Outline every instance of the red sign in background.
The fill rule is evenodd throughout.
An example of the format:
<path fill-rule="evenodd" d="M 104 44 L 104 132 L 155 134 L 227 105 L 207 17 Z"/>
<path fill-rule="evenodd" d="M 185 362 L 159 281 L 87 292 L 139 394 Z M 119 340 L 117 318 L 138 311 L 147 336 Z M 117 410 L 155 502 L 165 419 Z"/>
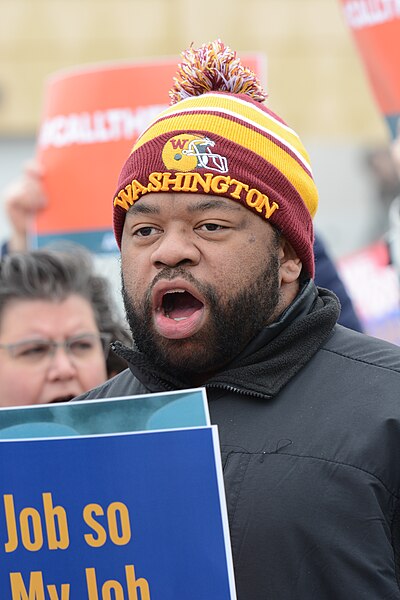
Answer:
<path fill-rule="evenodd" d="M 169 104 L 168 91 L 172 86 L 177 67 L 178 58 L 140 63 L 120 63 L 96 65 L 59 72 L 50 77 L 45 86 L 43 112 L 37 146 L 37 156 L 43 168 L 45 193 L 49 201 L 48 208 L 40 214 L 36 224 L 36 245 L 41 246 L 61 238 L 79 242 L 95 252 L 116 251 L 112 230 L 112 201 L 120 170 L 138 136 L 158 113 Z M 242 55 L 243 62 L 257 73 L 263 81 L 264 56 L 260 54 Z"/>
<path fill-rule="evenodd" d="M 369 80 L 374 95 L 379 107 L 386 119 L 393 136 L 395 135 L 400 114 L 400 4 L 395 0 L 389 0 L 385 2 L 372 2 L 368 0 L 339 0 L 347 24 L 351 31 Z"/>

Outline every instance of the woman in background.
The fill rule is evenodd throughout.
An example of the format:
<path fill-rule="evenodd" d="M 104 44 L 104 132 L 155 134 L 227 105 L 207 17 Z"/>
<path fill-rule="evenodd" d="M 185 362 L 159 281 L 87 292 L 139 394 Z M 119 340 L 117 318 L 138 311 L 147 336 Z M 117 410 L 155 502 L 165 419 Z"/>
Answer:
<path fill-rule="evenodd" d="M 119 320 L 106 279 L 94 273 L 90 255 L 80 248 L 66 251 L 45 250 L 11 253 L 0 262 L 0 406 L 18 406 L 66 401 L 98 385 L 125 368 L 125 362 L 110 349 L 110 342 L 118 340 L 129 344 L 130 336 L 123 323 Z"/>

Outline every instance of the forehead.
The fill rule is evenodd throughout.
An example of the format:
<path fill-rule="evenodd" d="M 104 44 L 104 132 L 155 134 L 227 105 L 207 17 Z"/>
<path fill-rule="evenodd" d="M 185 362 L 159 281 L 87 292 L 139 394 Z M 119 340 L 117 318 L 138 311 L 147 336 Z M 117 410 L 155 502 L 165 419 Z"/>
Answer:
<path fill-rule="evenodd" d="M 183 211 L 189 214 L 200 213 L 213 210 L 246 215 L 250 212 L 235 201 L 221 197 L 205 194 L 159 192 L 161 193 L 151 193 L 142 198 L 129 208 L 127 215 L 131 215 L 165 213 L 173 213 L 175 211 Z"/>
<path fill-rule="evenodd" d="M 81 296 L 75 294 L 69 296 L 63 300 L 42 300 L 38 299 L 32 300 L 27 299 L 10 300 L 4 307 L 0 316 L 0 338 L 15 338 L 32 334 L 54 336 L 67 334 L 75 328 L 83 327 L 96 328 L 94 311 L 89 301 Z"/>

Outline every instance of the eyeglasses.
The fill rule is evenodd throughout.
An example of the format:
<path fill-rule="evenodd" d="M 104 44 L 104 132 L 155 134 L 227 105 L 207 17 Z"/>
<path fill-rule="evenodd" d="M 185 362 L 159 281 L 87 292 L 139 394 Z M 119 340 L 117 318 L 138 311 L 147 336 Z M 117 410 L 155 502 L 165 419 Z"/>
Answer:
<path fill-rule="evenodd" d="M 106 359 L 108 354 L 111 335 L 107 333 L 95 334 L 86 333 L 75 336 L 71 336 L 62 342 L 56 342 L 50 339 L 39 339 L 25 340 L 11 344 L 0 344 L 0 349 L 5 349 L 13 359 L 17 360 L 26 365 L 35 365 L 54 357 L 57 348 L 62 347 L 68 356 L 73 359 L 81 360 L 89 357 L 97 350 L 101 349 Z"/>

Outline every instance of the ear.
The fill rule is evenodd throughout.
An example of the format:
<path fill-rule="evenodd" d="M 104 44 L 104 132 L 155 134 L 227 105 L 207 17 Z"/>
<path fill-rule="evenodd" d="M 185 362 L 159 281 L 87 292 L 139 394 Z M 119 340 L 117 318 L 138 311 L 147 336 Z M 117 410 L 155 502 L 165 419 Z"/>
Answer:
<path fill-rule="evenodd" d="M 300 259 L 297 255 L 291 244 L 282 236 L 280 240 L 279 258 L 280 262 L 280 267 L 279 272 L 281 285 L 284 284 L 291 284 L 298 280 L 302 269 L 302 263 Z"/>

